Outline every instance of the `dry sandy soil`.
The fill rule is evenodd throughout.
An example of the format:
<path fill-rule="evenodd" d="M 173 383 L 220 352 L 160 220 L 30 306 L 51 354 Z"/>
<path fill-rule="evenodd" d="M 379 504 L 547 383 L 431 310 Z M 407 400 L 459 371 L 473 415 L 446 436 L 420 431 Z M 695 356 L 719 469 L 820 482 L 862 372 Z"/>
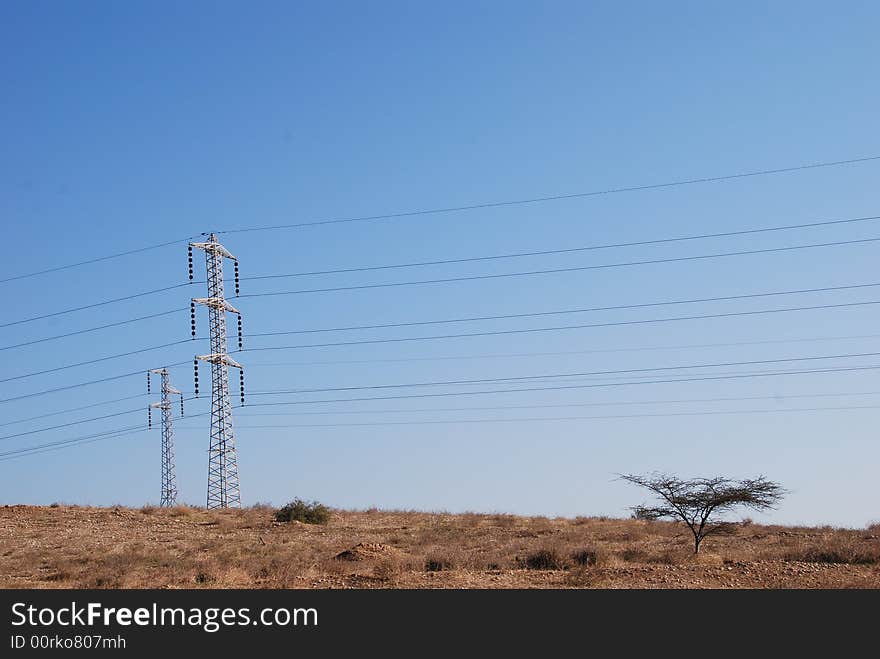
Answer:
<path fill-rule="evenodd" d="M 768 526 L 740 523 L 732 535 L 708 538 L 695 560 L 681 526 L 672 523 L 596 518 L 554 519 L 498 515 L 368 511 L 335 511 L 328 525 L 274 522 L 272 509 L 259 507 L 238 511 L 208 511 L 185 507 L 163 509 L 0 506 L 0 588 L 196 588 L 671 588 L 880 588 L 880 524 L 861 530 Z"/>

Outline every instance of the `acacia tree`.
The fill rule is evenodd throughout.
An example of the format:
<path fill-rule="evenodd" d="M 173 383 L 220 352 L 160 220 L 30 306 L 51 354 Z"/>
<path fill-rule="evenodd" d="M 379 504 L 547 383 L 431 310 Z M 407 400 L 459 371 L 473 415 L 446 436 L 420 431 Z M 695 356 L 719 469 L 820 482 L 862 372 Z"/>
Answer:
<path fill-rule="evenodd" d="M 701 542 L 709 535 L 730 532 L 732 523 L 719 520 L 718 516 L 734 508 L 739 507 L 762 511 L 774 508 L 786 492 L 780 485 L 760 476 L 755 479 L 738 481 L 723 477 L 701 478 L 686 480 L 667 474 L 655 474 L 648 476 L 626 474 L 619 476 L 624 480 L 644 488 L 655 494 L 661 500 L 657 506 L 640 505 L 631 509 L 635 518 L 652 520 L 667 518 L 683 520 L 693 535 L 695 555 L 699 552 Z"/>

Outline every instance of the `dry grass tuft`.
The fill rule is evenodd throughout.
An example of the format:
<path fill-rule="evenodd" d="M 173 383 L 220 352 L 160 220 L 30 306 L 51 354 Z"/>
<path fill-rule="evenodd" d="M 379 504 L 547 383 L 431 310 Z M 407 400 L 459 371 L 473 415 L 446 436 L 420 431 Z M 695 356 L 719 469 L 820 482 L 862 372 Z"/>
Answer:
<path fill-rule="evenodd" d="M 424 570 L 427 572 L 438 572 L 446 570 L 452 570 L 455 566 L 453 561 L 446 557 L 433 555 L 426 558 L 424 564 Z"/>
<path fill-rule="evenodd" d="M 880 564 L 880 546 L 872 547 L 862 547 L 852 543 L 838 543 L 834 544 L 828 543 L 803 548 L 786 554 L 785 559 L 789 561 L 851 565 L 871 565 Z"/>
<path fill-rule="evenodd" d="M 567 563 L 554 548 L 543 548 L 528 554 L 522 559 L 522 563 L 525 568 L 532 570 L 563 570 L 567 568 Z"/>

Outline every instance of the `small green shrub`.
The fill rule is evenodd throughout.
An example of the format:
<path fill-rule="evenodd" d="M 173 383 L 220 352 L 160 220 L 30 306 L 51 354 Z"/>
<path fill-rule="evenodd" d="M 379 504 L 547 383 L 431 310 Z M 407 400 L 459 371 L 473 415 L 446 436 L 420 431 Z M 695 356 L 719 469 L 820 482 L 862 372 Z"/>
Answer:
<path fill-rule="evenodd" d="M 296 521 L 311 524 L 325 524 L 331 519 L 331 509 L 318 502 L 306 502 L 298 498 L 275 511 L 274 519 L 279 522 L 289 522 Z"/>

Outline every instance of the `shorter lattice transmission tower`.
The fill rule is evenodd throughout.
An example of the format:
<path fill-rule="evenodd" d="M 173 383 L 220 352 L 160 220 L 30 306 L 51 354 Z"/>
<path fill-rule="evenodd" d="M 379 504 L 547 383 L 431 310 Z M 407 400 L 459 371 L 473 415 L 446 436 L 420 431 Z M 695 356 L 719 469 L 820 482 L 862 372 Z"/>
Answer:
<path fill-rule="evenodd" d="M 207 509 L 241 507 L 240 488 L 235 447 L 229 385 L 229 367 L 239 368 L 241 404 L 244 404 L 244 371 L 242 365 L 230 357 L 227 351 L 227 334 L 226 313 L 232 313 L 238 315 L 238 347 L 242 349 L 242 324 L 240 312 L 224 298 L 223 258 L 233 260 L 235 293 L 239 294 L 239 269 L 237 260 L 217 239 L 216 235 L 211 233 L 206 242 L 190 243 L 188 252 L 189 262 L 189 278 L 193 279 L 192 248 L 204 250 L 206 257 L 208 297 L 191 299 L 191 332 L 195 339 L 195 307 L 197 303 L 208 308 L 210 340 L 210 354 L 196 356 L 194 362 L 194 392 L 198 397 L 199 389 L 198 368 L 199 360 L 211 363 L 212 387 L 211 420 L 208 459 Z"/>
<path fill-rule="evenodd" d="M 169 374 L 167 368 L 153 369 L 147 372 L 147 393 L 151 394 L 151 374 L 161 375 L 161 401 L 148 405 L 148 427 L 152 428 L 152 409 L 161 409 L 162 421 L 161 468 L 161 486 L 160 507 L 171 507 L 176 505 L 178 491 L 176 481 L 174 451 L 173 434 L 172 396 L 180 396 L 180 412 L 182 417 L 184 412 L 182 392 L 171 386 Z"/>

